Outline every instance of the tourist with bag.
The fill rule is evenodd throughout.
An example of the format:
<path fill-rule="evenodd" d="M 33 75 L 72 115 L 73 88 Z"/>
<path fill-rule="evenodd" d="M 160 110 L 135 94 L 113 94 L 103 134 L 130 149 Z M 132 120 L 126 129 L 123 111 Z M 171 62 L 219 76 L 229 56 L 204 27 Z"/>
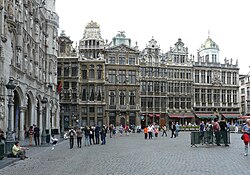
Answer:
<path fill-rule="evenodd" d="M 248 147 L 250 140 L 250 119 L 247 119 L 246 121 L 246 125 L 243 126 L 242 131 L 243 135 L 242 136 L 243 141 L 245 145 L 245 151 L 244 156 L 247 156 L 248 154 Z"/>

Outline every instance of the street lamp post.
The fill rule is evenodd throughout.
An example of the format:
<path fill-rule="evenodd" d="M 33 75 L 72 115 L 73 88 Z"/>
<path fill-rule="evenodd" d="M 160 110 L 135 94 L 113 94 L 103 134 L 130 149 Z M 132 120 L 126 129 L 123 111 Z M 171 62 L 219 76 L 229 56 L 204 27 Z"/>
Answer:
<path fill-rule="evenodd" d="M 46 120 L 46 104 L 48 101 L 49 100 L 45 97 L 43 97 L 42 102 L 41 100 L 43 107 L 43 121 L 42 119 L 43 123 L 42 135 L 41 139 L 42 137 L 41 144 L 46 144 L 46 133 L 45 128 L 46 122 L 45 118 Z"/>
<path fill-rule="evenodd" d="M 13 146 L 15 141 L 12 135 L 12 127 L 11 129 L 12 122 L 12 118 L 13 112 L 12 114 L 13 100 L 13 90 L 15 89 L 16 85 L 15 86 L 13 78 L 10 78 L 8 84 L 6 84 L 6 87 L 8 91 L 8 95 L 9 99 L 8 104 L 8 125 L 7 134 L 5 142 L 5 148 L 6 148 L 5 150 L 6 154 L 10 153 L 12 149 L 12 145 Z"/>

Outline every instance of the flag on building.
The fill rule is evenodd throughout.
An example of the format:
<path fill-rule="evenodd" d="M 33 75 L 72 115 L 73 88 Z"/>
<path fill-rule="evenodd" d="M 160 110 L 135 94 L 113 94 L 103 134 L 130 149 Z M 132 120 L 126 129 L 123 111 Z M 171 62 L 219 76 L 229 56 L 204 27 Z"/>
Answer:
<path fill-rule="evenodd" d="M 63 80 L 61 80 L 58 86 L 57 91 L 59 93 L 61 93 L 62 90 Z"/>

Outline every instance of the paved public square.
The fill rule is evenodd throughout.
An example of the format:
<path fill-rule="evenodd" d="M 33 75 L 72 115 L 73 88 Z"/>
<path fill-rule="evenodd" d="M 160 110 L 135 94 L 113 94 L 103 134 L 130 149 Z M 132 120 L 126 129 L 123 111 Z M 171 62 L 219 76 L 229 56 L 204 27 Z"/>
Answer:
<path fill-rule="evenodd" d="M 152 140 L 145 140 L 143 134 L 132 133 L 128 136 L 121 137 L 117 134 L 116 138 L 107 139 L 107 145 L 92 145 L 88 147 L 77 148 L 75 144 L 73 149 L 69 149 L 69 144 L 68 140 L 59 143 L 53 151 L 50 147 L 31 147 L 27 152 L 28 159 L 22 161 L 18 161 L 0 170 L 0 175 L 26 175 L 30 174 L 43 175 L 50 174 L 57 175 L 80 174 L 85 175 L 112 174 L 116 175 L 121 174 L 163 174 L 180 175 L 184 174 L 201 175 L 225 175 L 233 175 L 237 174 L 242 175 L 250 173 L 249 164 L 250 160 L 250 156 L 243 156 L 244 146 L 239 134 L 231 133 L 231 142 L 230 147 L 223 147 L 200 145 L 196 148 L 190 146 L 190 132 L 181 132 L 177 138 L 170 138 L 168 132 L 168 137 L 159 137 Z"/>

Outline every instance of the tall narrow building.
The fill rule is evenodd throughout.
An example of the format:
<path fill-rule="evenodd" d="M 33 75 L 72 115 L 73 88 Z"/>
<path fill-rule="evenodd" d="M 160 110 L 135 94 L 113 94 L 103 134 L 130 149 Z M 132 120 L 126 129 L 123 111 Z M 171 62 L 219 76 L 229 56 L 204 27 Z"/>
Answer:
<path fill-rule="evenodd" d="M 194 97 L 194 111 L 199 119 L 212 119 L 216 117 L 224 117 L 232 122 L 239 117 L 239 108 L 240 110 L 239 101 L 239 70 L 237 61 L 233 64 L 233 59 L 229 59 L 225 58 L 224 63 L 220 63 L 219 48 L 217 44 L 209 37 L 205 41 L 198 50 L 197 60 L 194 64 L 193 70 L 194 72 L 194 85 L 193 89 Z"/>
<path fill-rule="evenodd" d="M 108 120 L 108 124 L 119 125 L 139 125 L 139 110 L 140 112 L 139 103 L 139 88 L 140 88 L 138 76 L 139 72 L 139 62 L 138 60 L 139 52 L 136 46 L 134 48 L 131 44 L 131 39 L 126 37 L 123 31 L 120 31 L 112 40 L 112 41 L 105 50 L 105 57 L 106 63 L 105 67 L 106 77 L 106 83 L 105 87 L 106 91 L 106 95 L 105 97 L 107 106 L 106 111 L 106 116 Z"/>

